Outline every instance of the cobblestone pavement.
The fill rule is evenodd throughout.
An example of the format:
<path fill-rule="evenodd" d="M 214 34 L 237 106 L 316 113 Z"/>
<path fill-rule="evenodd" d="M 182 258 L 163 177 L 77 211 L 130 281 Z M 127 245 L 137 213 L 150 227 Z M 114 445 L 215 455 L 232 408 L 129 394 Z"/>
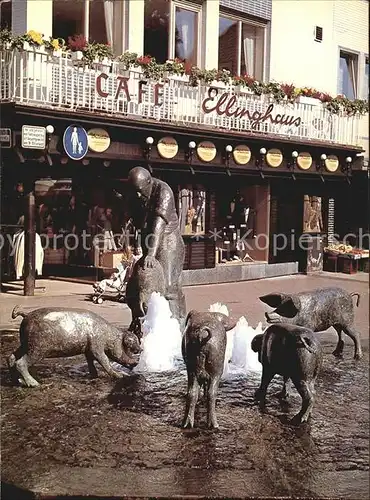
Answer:
<path fill-rule="evenodd" d="M 227 305 L 232 316 L 236 317 L 245 316 L 250 325 L 255 327 L 260 321 L 264 322 L 264 314 L 269 308 L 258 300 L 259 296 L 276 291 L 281 291 L 285 293 L 303 291 L 321 287 L 336 286 L 341 287 L 351 292 L 359 292 L 361 296 L 359 307 L 356 311 L 356 326 L 366 340 L 369 336 L 369 283 L 363 279 L 344 279 L 322 275 L 309 276 L 301 275 L 214 285 L 192 286 L 185 288 L 185 292 L 188 310 L 193 309 L 206 310 L 213 302 L 221 302 Z M 109 299 L 100 305 L 96 305 L 92 302 L 90 296 L 93 288 L 89 285 L 52 280 L 38 280 L 37 287 L 45 287 L 45 293 L 36 292 L 35 297 L 25 297 L 17 293 L 6 293 L 0 294 L 0 326 L 15 328 L 20 322 L 21 318 L 11 320 L 11 312 L 15 304 L 21 304 L 25 310 L 48 306 L 59 306 L 83 308 L 93 310 L 114 323 L 128 325 L 130 321 L 130 312 L 126 305 Z M 326 336 L 330 335 L 335 336 L 335 332 L 329 331 Z"/>
<path fill-rule="evenodd" d="M 38 286 L 46 285 L 46 293 L 31 298 L 13 294 L 0 295 L 1 318 L 0 340 L 2 500 L 44 499 L 121 498 L 157 498 L 330 499 L 368 500 L 369 487 L 369 348 L 369 295 L 367 283 L 358 280 L 300 276 L 219 285 L 190 287 L 185 289 L 187 308 L 208 309 L 210 304 L 218 301 L 226 304 L 235 318 L 244 315 L 253 328 L 264 318 L 266 307 L 257 299 L 260 295 L 275 291 L 292 292 L 327 286 L 339 286 L 362 295 L 356 314 L 356 325 L 362 335 L 364 357 L 359 361 L 353 360 L 353 344 L 347 338 L 343 360 L 334 359 L 332 351 L 337 339 L 334 330 L 319 335 L 323 342 L 324 363 L 316 385 L 317 394 L 311 423 L 295 428 L 287 422 L 299 409 L 301 401 L 297 393 L 293 395 L 285 406 L 272 394 L 282 387 L 278 376 L 269 389 L 267 408 L 262 414 L 254 404 L 253 395 L 261 376 L 255 373 L 223 380 L 219 390 L 217 408 L 220 432 L 205 430 L 205 403 L 201 400 L 197 406 L 195 430 L 180 429 L 185 404 L 186 372 L 182 361 L 172 372 L 135 374 L 115 382 L 100 371 L 98 379 L 89 379 L 84 356 L 41 361 L 30 370 L 42 383 L 36 390 L 17 387 L 11 383 L 5 359 L 18 345 L 18 326 L 21 319 L 11 320 L 11 311 L 16 303 L 29 310 L 44 306 L 60 306 L 86 308 L 96 311 L 114 323 L 128 325 L 131 315 L 126 306 L 109 300 L 100 305 L 93 304 L 89 298 L 92 286 L 54 281 L 39 281 Z"/>

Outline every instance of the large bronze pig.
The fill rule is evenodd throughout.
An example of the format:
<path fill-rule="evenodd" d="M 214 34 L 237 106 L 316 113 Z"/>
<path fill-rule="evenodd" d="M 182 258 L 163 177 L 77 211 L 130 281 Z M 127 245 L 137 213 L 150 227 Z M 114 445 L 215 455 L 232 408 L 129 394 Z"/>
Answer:
<path fill-rule="evenodd" d="M 272 313 L 266 313 L 266 318 L 269 323 L 288 323 L 308 328 L 315 332 L 324 331 L 333 326 L 338 334 L 338 342 L 333 354 L 338 357 L 342 356 L 344 344 L 342 337 L 342 332 L 346 333 L 354 342 L 355 348 L 355 359 L 360 359 L 362 356 L 362 352 L 359 332 L 354 327 L 354 308 L 352 298 L 354 295 L 358 295 L 357 304 L 358 307 L 360 297 L 358 293 L 349 293 L 341 288 L 329 287 L 302 292 L 295 294 L 273 293 L 260 297 L 260 300 L 270 306 L 276 308 Z"/>
<path fill-rule="evenodd" d="M 275 374 L 283 375 L 284 381 L 283 395 L 287 396 L 286 387 L 287 382 L 291 380 L 302 398 L 302 406 L 300 411 L 293 419 L 293 423 L 302 423 L 307 421 L 311 413 L 314 401 L 315 391 L 315 382 L 322 364 L 322 349 L 318 339 L 311 330 L 295 325 L 281 323 L 269 326 L 265 332 L 254 337 L 251 344 L 252 350 L 258 353 L 258 358 L 263 368 L 260 386 L 255 393 L 255 398 L 264 406 L 267 389 Z"/>
<path fill-rule="evenodd" d="M 11 314 L 13 319 L 20 315 L 24 317 L 20 326 L 20 347 L 8 358 L 8 365 L 12 373 L 18 372 L 23 378 L 19 381 L 29 387 L 35 387 L 40 384 L 29 374 L 29 367 L 44 358 L 68 357 L 77 355 L 85 354 L 90 374 L 93 378 L 97 376 L 97 371 L 94 363 L 95 359 L 111 377 L 120 378 L 124 375 L 112 369 L 109 359 L 130 368 L 137 365 L 141 351 L 137 337 L 129 332 L 123 331 L 112 325 L 100 316 L 87 310 L 57 307 L 39 308 L 27 314 L 23 312 L 16 306 Z"/>
<path fill-rule="evenodd" d="M 185 328 L 182 340 L 182 354 L 187 368 L 188 382 L 187 401 L 183 427 L 194 427 L 194 418 L 195 408 L 198 398 L 200 385 L 204 387 L 207 403 L 207 422 L 209 428 L 218 428 L 218 424 L 215 411 L 216 397 L 220 379 L 223 372 L 227 339 L 226 332 L 235 327 L 235 322 L 222 313 L 210 312 L 198 312 L 193 310 L 189 312 L 185 324 Z"/>

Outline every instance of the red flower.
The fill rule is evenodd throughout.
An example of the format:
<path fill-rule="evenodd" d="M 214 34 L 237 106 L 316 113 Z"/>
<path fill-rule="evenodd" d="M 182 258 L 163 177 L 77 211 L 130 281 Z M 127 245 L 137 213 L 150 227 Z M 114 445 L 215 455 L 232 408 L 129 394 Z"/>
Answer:
<path fill-rule="evenodd" d="M 68 48 L 72 51 L 82 51 L 86 48 L 87 44 L 87 41 L 85 37 L 81 34 L 79 35 L 75 35 L 72 37 L 68 37 Z"/>
<path fill-rule="evenodd" d="M 244 76 L 243 74 L 243 79 L 247 86 L 252 85 L 256 80 L 255 78 L 247 74 L 245 74 Z"/>
<path fill-rule="evenodd" d="M 288 84 L 284 83 L 286 84 L 281 84 L 281 88 L 282 90 L 286 95 L 286 96 L 290 98 L 290 97 L 294 96 L 295 90 L 295 86 L 292 84 Z"/>
<path fill-rule="evenodd" d="M 137 60 L 138 64 L 145 65 L 147 65 L 151 63 L 152 61 L 152 57 L 147 55 L 143 56 L 140 56 Z"/>
<path fill-rule="evenodd" d="M 329 102 L 333 100 L 333 98 L 330 94 L 326 93 L 322 93 L 320 99 L 323 102 Z"/>
<path fill-rule="evenodd" d="M 184 68 L 185 74 L 190 75 L 192 71 L 192 64 L 189 62 L 185 62 L 184 64 Z"/>

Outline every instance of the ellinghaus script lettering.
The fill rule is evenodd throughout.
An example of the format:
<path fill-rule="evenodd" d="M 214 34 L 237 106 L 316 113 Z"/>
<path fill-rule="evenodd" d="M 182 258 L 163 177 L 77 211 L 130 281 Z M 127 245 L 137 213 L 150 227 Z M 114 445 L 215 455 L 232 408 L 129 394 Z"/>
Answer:
<path fill-rule="evenodd" d="M 215 111 L 220 116 L 224 115 L 228 117 L 241 118 L 246 118 L 251 121 L 251 128 L 255 129 L 259 123 L 270 120 L 272 124 L 278 124 L 291 126 L 292 125 L 299 127 L 301 123 L 301 117 L 297 117 L 289 115 L 281 114 L 272 115 L 274 108 L 274 104 L 270 104 L 264 113 L 258 111 L 250 112 L 249 110 L 237 106 L 237 97 L 224 92 L 218 99 L 218 88 L 210 87 L 208 91 L 208 97 L 202 102 L 202 109 L 204 113 L 210 113 Z"/>

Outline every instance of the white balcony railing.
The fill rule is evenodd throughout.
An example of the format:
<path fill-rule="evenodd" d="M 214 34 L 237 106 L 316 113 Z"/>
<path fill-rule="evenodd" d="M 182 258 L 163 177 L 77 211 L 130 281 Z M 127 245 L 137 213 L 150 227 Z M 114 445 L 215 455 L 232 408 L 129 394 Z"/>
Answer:
<path fill-rule="evenodd" d="M 144 80 L 141 69 L 122 71 L 119 62 L 105 66 L 99 63 L 92 69 L 65 56 L 55 57 L 43 52 L 13 50 L 0 52 L 0 102 L 14 102 L 35 107 L 77 110 L 127 117 L 154 120 L 177 124 L 263 134 L 297 140 L 302 139 L 353 146 L 357 146 L 361 116 L 332 115 L 320 104 L 316 105 L 300 103 L 275 103 L 266 96 L 256 96 L 229 85 L 216 82 L 211 86 L 192 87 L 185 77 L 173 77 L 161 82 L 149 81 L 138 83 Z"/>

